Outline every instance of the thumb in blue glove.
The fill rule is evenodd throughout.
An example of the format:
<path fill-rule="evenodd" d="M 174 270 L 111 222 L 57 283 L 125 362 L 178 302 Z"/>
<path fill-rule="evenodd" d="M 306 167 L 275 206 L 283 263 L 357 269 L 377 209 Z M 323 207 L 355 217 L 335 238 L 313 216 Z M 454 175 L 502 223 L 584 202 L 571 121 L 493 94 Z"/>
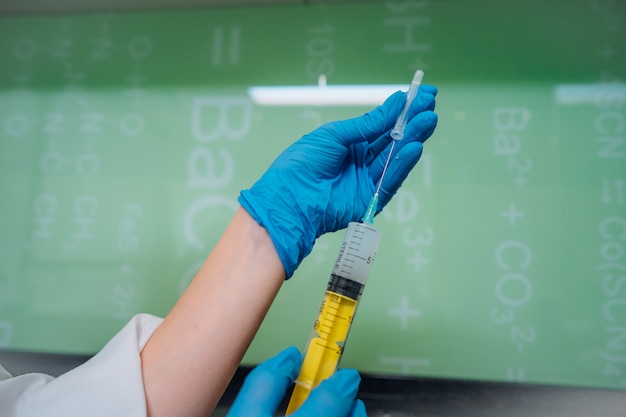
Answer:
<path fill-rule="evenodd" d="M 293 384 L 298 374 L 302 359 L 301 353 L 294 347 L 289 347 L 274 357 L 260 364 L 250 372 L 226 417 L 270 417 L 274 416 L 289 387 Z M 365 407 L 361 400 L 355 400 L 360 381 L 360 377 L 357 371 L 350 369 L 340 369 L 314 389 L 304 403 L 291 417 L 366 417 Z"/>
<path fill-rule="evenodd" d="M 405 103 L 407 93 L 397 92 L 388 98 L 382 105 L 360 117 L 326 124 L 306 135 L 286 149 L 255 184 L 248 190 L 243 190 L 238 201 L 256 221 L 267 229 L 285 269 L 286 279 L 290 277 L 303 259 L 312 249 L 316 238 L 327 232 L 333 232 L 347 227 L 349 222 L 361 219 L 380 179 L 391 148 L 390 132 Z M 394 155 L 388 168 L 379 195 L 377 214 L 389 202 L 420 157 L 423 143 L 433 132 L 437 123 L 437 116 L 434 112 L 436 88 L 428 85 L 422 85 L 410 109 L 404 139 L 396 143 Z"/>

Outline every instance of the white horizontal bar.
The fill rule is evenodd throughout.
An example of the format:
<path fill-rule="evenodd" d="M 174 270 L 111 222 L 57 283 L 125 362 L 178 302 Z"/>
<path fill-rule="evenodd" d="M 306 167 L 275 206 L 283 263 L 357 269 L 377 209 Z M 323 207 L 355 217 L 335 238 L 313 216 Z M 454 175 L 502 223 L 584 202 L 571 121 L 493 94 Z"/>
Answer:
<path fill-rule="evenodd" d="M 408 85 L 323 85 L 321 86 L 253 86 L 248 89 L 248 94 L 254 102 L 260 105 L 280 106 L 291 105 L 330 106 L 353 105 L 375 105 L 382 104 L 387 97 L 399 90 L 407 91 Z"/>

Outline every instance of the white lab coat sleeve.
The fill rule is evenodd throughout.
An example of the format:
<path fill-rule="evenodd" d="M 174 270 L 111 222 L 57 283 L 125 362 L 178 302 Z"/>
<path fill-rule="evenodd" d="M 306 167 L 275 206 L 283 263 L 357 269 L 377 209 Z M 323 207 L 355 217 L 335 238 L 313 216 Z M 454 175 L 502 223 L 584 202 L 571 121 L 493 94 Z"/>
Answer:
<path fill-rule="evenodd" d="M 140 353 L 146 343 L 163 319 L 147 314 L 140 314 L 133 317 L 125 327 L 109 341 L 101 351 L 85 363 L 56 378 L 42 374 L 28 374 L 0 380 L 0 416 L 5 417 L 114 417 L 146 417 L 146 403 L 142 375 Z"/>

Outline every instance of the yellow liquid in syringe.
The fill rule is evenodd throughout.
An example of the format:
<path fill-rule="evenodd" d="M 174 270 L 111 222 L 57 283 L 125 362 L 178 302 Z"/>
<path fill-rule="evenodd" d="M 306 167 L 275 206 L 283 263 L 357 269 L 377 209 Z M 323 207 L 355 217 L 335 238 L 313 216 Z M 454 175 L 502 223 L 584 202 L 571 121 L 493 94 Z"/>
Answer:
<path fill-rule="evenodd" d="M 322 303 L 309 340 L 303 362 L 287 410 L 287 415 L 292 414 L 302 405 L 312 390 L 336 371 L 355 313 L 382 235 L 369 224 L 351 222 L 348 226 L 339 254 L 330 277 Z"/>
<path fill-rule="evenodd" d="M 314 326 L 315 336 L 310 339 L 300 372 L 295 385 L 287 410 L 287 415 L 296 411 L 306 399 L 312 390 L 322 381 L 334 373 L 343 352 L 344 345 L 356 310 L 357 300 L 327 290 L 317 319 Z"/>

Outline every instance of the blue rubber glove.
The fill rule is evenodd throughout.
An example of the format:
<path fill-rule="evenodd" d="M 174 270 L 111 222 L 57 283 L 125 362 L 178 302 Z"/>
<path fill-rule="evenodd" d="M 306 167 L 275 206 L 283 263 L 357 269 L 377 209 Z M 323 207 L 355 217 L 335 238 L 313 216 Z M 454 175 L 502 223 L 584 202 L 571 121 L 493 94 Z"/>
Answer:
<path fill-rule="evenodd" d="M 405 104 L 406 93 L 398 91 L 389 97 L 382 105 L 360 117 L 326 124 L 306 135 L 282 152 L 260 179 L 250 189 L 241 191 L 239 202 L 258 223 L 267 229 L 285 269 L 286 279 L 290 277 L 303 259 L 311 252 L 316 238 L 327 232 L 332 232 L 346 228 L 349 222 L 361 220 L 375 191 L 389 153 L 392 139 L 389 134 Z M 421 85 L 411 107 L 404 138 L 397 142 L 380 191 L 377 213 L 389 202 L 420 157 L 423 143 L 433 132 L 437 123 L 437 116 L 434 112 L 436 88 L 428 85 Z"/>
<path fill-rule="evenodd" d="M 274 357 L 260 364 L 248 374 L 241 389 L 226 417 L 270 417 L 274 416 L 289 387 L 293 384 L 297 377 L 302 360 L 302 355 L 295 346 L 286 349 Z M 363 402 L 355 399 L 360 381 L 359 373 L 352 369 L 340 369 L 314 389 L 300 408 L 289 416 L 296 417 L 367 417 Z"/>

